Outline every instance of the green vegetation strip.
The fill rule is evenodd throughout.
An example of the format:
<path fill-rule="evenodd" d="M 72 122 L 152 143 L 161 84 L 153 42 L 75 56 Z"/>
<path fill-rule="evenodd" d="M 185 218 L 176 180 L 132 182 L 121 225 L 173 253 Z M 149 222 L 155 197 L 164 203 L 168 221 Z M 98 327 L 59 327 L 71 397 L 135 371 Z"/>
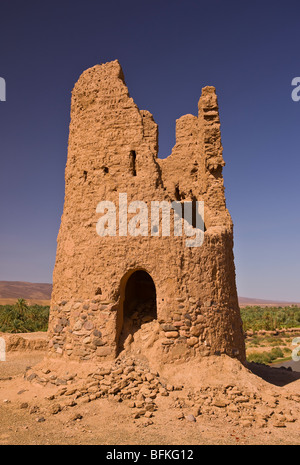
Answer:
<path fill-rule="evenodd" d="M 265 307 L 265 308 L 257 306 L 252 307 L 248 306 L 248 307 L 241 308 L 241 316 L 242 318 L 244 331 L 251 330 L 255 332 L 261 330 L 275 330 L 300 327 L 300 308 L 295 306 L 281 307 Z"/>
<path fill-rule="evenodd" d="M 49 313 L 49 306 L 44 306 L 36 305 L 28 306 L 24 299 L 18 299 L 15 305 L 0 305 L 0 332 L 17 333 L 21 333 L 43 331 L 47 331 L 48 327 Z"/>
<path fill-rule="evenodd" d="M 271 331 L 282 330 L 292 328 L 299 328 L 299 336 L 300 334 L 300 308 L 295 306 L 283 307 L 269 307 L 265 308 L 256 306 L 254 307 L 246 307 L 241 309 L 241 314 L 244 331 L 251 331 L 255 333 L 246 339 L 246 344 L 248 349 L 247 354 L 247 360 L 250 362 L 260 363 L 268 365 L 274 363 L 279 363 L 290 360 L 292 351 L 291 348 L 281 346 L 291 346 L 292 335 L 288 332 L 277 335 L 265 335 L 255 334 L 259 331 Z M 262 352 L 249 352 L 250 348 L 270 347 L 272 346 L 271 350 L 266 350 Z"/>

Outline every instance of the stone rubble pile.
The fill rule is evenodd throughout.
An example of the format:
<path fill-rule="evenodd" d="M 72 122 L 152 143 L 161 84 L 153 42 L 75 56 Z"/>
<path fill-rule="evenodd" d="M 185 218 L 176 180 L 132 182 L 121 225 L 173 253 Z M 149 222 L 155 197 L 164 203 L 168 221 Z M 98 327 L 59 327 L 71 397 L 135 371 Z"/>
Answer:
<path fill-rule="evenodd" d="M 272 391 L 262 393 L 246 390 L 233 384 L 222 386 L 202 386 L 195 390 L 186 390 L 183 385 L 177 386 L 169 385 L 161 379 L 158 372 L 152 372 L 144 361 L 124 357 L 116 360 L 112 365 L 107 367 L 99 366 L 85 376 L 67 373 L 63 376 L 58 377 L 55 373 L 47 369 L 43 369 L 38 374 L 29 369 L 25 375 L 26 380 L 46 386 L 54 385 L 58 387 L 56 393 L 46 398 L 52 402 L 48 408 L 48 414 L 56 414 L 63 409 L 81 405 L 102 398 L 125 403 L 132 411 L 132 418 L 136 419 L 142 417 L 148 420 L 148 424 L 152 424 L 152 417 L 158 408 L 157 401 L 160 397 L 170 397 L 170 407 L 181 410 L 177 416 L 178 420 L 197 421 L 197 417 L 209 419 L 221 418 L 235 426 L 247 427 L 254 426 L 262 428 L 270 425 L 276 427 L 286 427 L 286 424 L 297 421 L 300 409 L 300 394 L 279 394 Z"/>
<path fill-rule="evenodd" d="M 134 306 L 134 310 L 129 313 L 131 313 L 128 317 L 128 319 L 132 320 L 134 326 L 139 327 L 143 324 L 151 321 L 156 318 L 156 304 L 155 300 L 151 299 L 150 299 L 145 302 L 138 303 L 138 304 Z"/>
<path fill-rule="evenodd" d="M 64 407 L 70 407 L 90 402 L 100 398 L 106 398 L 120 402 L 127 401 L 127 406 L 133 409 L 133 417 L 138 418 L 144 416 L 149 419 L 157 408 L 155 400 L 158 396 L 169 396 L 169 392 L 175 390 L 182 390 L 183 386 L 172 386 L 165 383 L 161 380 L 158 373 L 153 373 L 146 366 L 131 359 L 118 359 L 111 367 L 105 368 L 98 367 L 94 372 L 89 373 L 86 379 L 82 380 L 75 374 L 67 374 L 63 377 L 58 377 L 49 370 L 43 369 L 43 376 L 28 370 L 25 376 L 28 381 L 32 381 L 45 386 L 51 384 L 59 386 L 58 392 L 47 399 L 53 401 L 59 401 L 59 405 L 50 408 L 50 413 L 56 413 Z"/>
<path fill-rule="evenodd" d="M 145 302 L 136 303 L 129 309 L 128 313 L 124 315 L 123 327 L 120 339 L 120 345 L 122 350 L 125 340 L 132 343 L 134 334 L 144 325 L 156 319 L 156 304 L 155 300 L 150 299 Z"/>
<path fill-rule="evenodd" d="M 300 395 L 291 395 L 287 394 L 283 396 L 274 393 L 266 394 L 260 394 L 253 392 L 249 392 L 234 385 L 228 385 L 224 387 L 212 387 L 210 386 L 202 387 L 196 392 L 188 392 L 185 398 L 176 397 L 173 407 L 182 410 L 190 409 L 191 415 L 194 419 L 200 415 L 204 415 L 212 418 L 223 417 L 230 423 L 237 426 L 249 427 L 253 425 L 260 427 L 266 427 L 268 423 L 275 427 L 285 427 L 287 422 L 295 422 L 297 418 L 296 410 L 299 411 L 300 403 Z M 295 409 L 291 410 L 291 403 L 286 407 L 286 400 L 295 402 L 294 405 L 299 404 Z M 178 419 L 185 419 L 185 415 L 181 412 L 178 416 Z"/>

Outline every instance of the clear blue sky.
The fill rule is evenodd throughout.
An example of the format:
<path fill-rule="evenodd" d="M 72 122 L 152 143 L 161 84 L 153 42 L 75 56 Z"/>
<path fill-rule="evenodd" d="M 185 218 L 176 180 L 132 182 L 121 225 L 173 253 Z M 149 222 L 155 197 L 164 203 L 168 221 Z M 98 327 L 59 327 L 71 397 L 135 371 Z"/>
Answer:
<path fill-rule="evenodd" d="M 225 162 L 224 174 L 227 202 L 235 227 L 235 257 L 239 295 L 251 297 L 300 301 L 300 217 L 299 213 L 300 187 L 299 136 L 300 104 L 291 100 L 291 80 L 300 74 L 300 0 L 265 0 L 244 2 L 240 0 L 184 0 L 119 1 L 73 0 L 5 0 L 0 5 L 0 74 L 7 82 L 7 101 L 0 104 L 0 280 L 19 280 L 37 282 L 51 282 L 56 250 L 56 241 L 64 200 L 64 170 L 66 161 L 71 89 L 82 71 L 91 66 L 118 58 L 123 68 L 129 91 L 139 108 L 150 110 L 159 126 L 159 157 L 168 156 L 175 141 L 175 120 L 185 113 L 197 114 L 197 103 L 203 86 L 212 85 L 216 86 L 219 99 Z"/>

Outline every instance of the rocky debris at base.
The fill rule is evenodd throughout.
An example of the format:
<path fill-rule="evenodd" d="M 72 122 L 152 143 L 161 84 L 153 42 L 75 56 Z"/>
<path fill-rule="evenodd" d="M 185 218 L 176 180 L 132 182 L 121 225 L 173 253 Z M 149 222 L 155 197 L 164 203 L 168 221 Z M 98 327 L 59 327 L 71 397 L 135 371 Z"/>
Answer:
<path fill-rule="evenodd" d="M 175 386 L 164 383 L 160 378 L 158 373 L 154 373 L 145 365 L 138 363 L 131 359 L 122 359 L 115 362 L 112 366 L 107 368 L 99 367 L 94 371 L 88 374 L 87 378 L 83 380 L 78 378 L 76 373 L 72 374 L 67 374 L 62 378 L 60 378 L 49 370 L 43 369 L 39 373 L 28 370 L 24 376 L 28 381 L 37 383 L 44 386 L 53 384 L 59 387 L 57 393 L 48 397 L 48 400 L 53 401 L 59 400 L 59 404 L 52 404 L 48 410 L 48 414 L 56 414 L 62 409 L 91 402 L 99 398 L 107 398 L 119 402 L 126 402 L 129 408 L 132 408 L 132 415 L 134 419 L 144 416 L 146 418 L 151 418 L 157 407 L 155 400 L 159 396 L 168 396 L 170 391 L 181 390 L 183 386 Z"/>
<path fill-rule="evenodd" d="M 133 421 L 142 417 L 145 421 L 144 427 L 151 425 L 161 397 L 170 397 L 170 408 L 179 409 L 178 420 L 185 420 L 191 423 L 196 422 L 201 418 L 211 419 L 220 418 L 235 426 L 240 426 L 244 428 L 255 426 L 262 428 L 269 425 L 279 428 L 285 427 L 287 423 L 296 422 L 299 416 L 300 408 L 300 394 L 278 393 L 271 391 L 263 392 L 246 389 L 233 383 L 222 386 L 212 386 L 208 385 L 188 390 L 181 385 L 176 386 L 169 384 L 157 373 L 150 370 L 146 361 L 138 360 L 128 357 L 118 359 L 109 366 L 99 366 L 84 376 L 66 372 L 63 376 L 56 373 L 46 368 L 42 368 L 39 372 L 27 371 L 24 377 L 29 381 L 44 386 L 57 385 L 57 392 L 46 398 L 51 403 L 47 408 L 47 414 L 56 415 L 62 410 L 85 404 L 100 398 L 104 398 L 118 402 L 124 402 L 130 410 Z M 37 406 L 32 406 L 29 413 L 37 413 L 39 410 Z"/>
<path fill-rule="evenodd" d="M 48 384 L 52 384 L 58 386 L 65 386 L 69 385 L 74 381 L 78 374 L 76 373 L 71 374 L 67 372 L 61 377 L 57 376 L 57 374 L 48 369 L 43 369 L 38 373 L 34 371 L 29 367 L 25 372 L 24 376 L 26 380 L 31 382 L 33 381 L 37 383 L 45 386 Z"/>
<path fill-rule="evenodd" d="M 181 420 L 185 418 L 190 422 L 192 417 L 196 418 L 203 415 L 213 418 L 223 417 L 230 423 L 236 426 L 249 427 L 255 425 L 259 427 L 264 427 L 270 424 L 276 427 L 285 427 L 287 423 L 291 423 L 297 421 L 300 408 L 300 396 L 284 396 L 277 394 L 261 394 L 246 391 L 233 385 L 222 387 L 201 387 L 198 391 L 190 392 L 183 398 L 177 397 L 173 406 L 175 408 L 189 410 L 189 414 L 186 416 L 181 413 L 176 417 Z M 295 402 L 293 412 L 289 401 L 289 406 L 286 405 L 286 400 L 291 400 L 292 397 Z"/>

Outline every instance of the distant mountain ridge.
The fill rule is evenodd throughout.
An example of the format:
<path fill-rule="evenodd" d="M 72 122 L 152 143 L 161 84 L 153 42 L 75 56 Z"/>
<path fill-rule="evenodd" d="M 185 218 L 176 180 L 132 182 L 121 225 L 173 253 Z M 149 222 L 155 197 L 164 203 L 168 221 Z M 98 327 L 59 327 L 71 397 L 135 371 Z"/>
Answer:
<path fill-rule="evenodd" d="M 50 300 L 51 296 L 52 288 L 52 284 L 46 283 L 35 283 L 16 281 L 0 281 L 0 299 L 16 299 L 21 298 L 33 300 Z"/>
<path fill-rule="evenodd" d="M 268 306 L 281 307 L 295 305 L 300 306 L 299 302 L 284 301 L 280 301 L 261 299 L 251 298 L 239 296 L 238 298 L 239 300 L 239 304 L 241 307 L 250 306 L 263 306 L 261 307 Z"/>
<path fill-rule="evenodd" d="M 0 304 L 7 303 L 12 303 L 19 298 L 23 298 L 30 301 L 30 303 L 45 303 L 50 302 L 52 290 L 52 284 L 48 283 L 36 283 L 17 281 L 0 281 Z M 258 306 L 281 306 L 296 305 L 300 306 L 299 302 L 276 301 L 272 300 L 250 298 L 241 296 L 239 299 L 239 304 L 243 307 L 248 305 L 251 306 L 257 305 Z"/>

